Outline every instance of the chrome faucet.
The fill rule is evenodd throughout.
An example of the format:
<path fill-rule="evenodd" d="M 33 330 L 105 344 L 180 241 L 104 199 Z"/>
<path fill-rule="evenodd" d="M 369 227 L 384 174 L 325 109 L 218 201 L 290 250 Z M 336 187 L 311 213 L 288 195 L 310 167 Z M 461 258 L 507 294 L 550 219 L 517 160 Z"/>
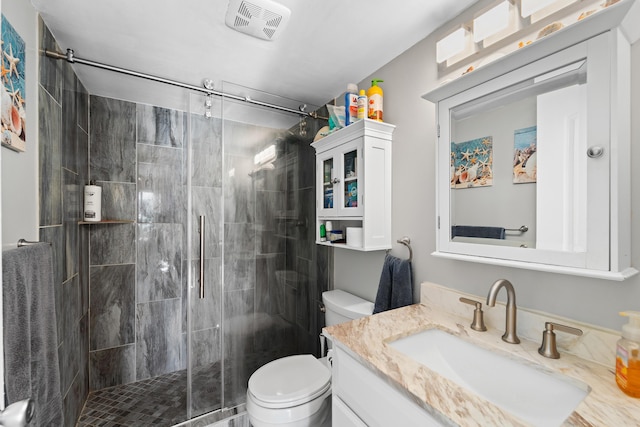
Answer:
<path fill-rule="evenodd" d="M 490 307 L 494 307 L 495 305 L 497 294 L 503 286 L 507 292 L 506 319 L 506 326 L 504 335 L 502 336 L 502 340 L 508 343 L 516 344 L 521 343 L 516 332 L 516 315 L 517 311 L 516 302 L 515 291 L 512 284 L 507 279 L 499 279 L 491 287 L 488 294 L 486 304 Z"/>

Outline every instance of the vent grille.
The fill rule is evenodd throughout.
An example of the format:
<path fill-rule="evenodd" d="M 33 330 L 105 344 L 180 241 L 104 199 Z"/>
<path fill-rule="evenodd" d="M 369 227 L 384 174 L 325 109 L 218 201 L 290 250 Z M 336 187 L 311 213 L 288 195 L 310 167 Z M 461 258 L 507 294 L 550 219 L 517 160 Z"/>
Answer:
<path fill-rule="evenodd" d="M 277 38 L 283 30 L 287 23 L 290 16 L 290 10 L 272 0 L 254 0 L 251 2 L 244 0 L 230 0 L 226 18 L 226 25 L 233 29 L 265 40 L 273 40 Z"/>

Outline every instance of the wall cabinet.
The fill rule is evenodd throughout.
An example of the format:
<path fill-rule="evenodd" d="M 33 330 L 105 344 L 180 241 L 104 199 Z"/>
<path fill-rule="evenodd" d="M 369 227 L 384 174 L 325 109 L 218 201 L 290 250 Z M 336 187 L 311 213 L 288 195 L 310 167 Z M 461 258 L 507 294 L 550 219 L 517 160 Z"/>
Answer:
<path fill-rule="evenodd" d="M 624 23 L 640 19 L 637 7 L 627 13 L 633 2 L 622 3 L 546 37 L 524 48 L 428 93 L 423 97 L 437 104 L 439 138 L 437 146 L 437 256 L 469 261 L 615 280 L 623 280 L 638 272 L 630 264 L 630 41 Z"/>
<path fill-rule="evenodd" d="M 392 134 L 395 127 L 391 124 L 364 119 L 337 131 L 311 144 L 316 149 L 316 243 L 365 251 L 391 249 L 391 148 Z M 347 239 L 347 228 L 362 228 L 362 238 L 341 243 L 331 243 L 328 235 L 326 241 L 320 241 L 320 226 L 328 221 L 332 222 L 332 230 L 341 230 L 343 237 Z"/>

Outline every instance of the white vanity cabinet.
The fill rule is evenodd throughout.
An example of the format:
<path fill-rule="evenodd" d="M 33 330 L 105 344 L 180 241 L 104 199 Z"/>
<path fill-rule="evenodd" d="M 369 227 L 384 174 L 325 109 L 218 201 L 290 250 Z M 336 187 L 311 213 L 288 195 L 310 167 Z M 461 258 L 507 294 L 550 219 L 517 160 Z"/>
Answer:
<path fill-rule="evenodd" d="M 316 149 L 316 243 L 363 251 L 391 249 L 391 148 L 392 134 L 395 126 L 386 123 L 362 119 L 311 144 Z M 328 234 L 326 243 L 320 240 L 320 226 L 328 221 L 332 222 L 332 230 L 341 230 L 345 239 L 348 227 L 362 228 L 362 243 L 356 245 L 349 241 L 345 244 L 330 243 Z"/>
<path fill-rule="evenodd" d="M 629 31 L 623 27 L 638 18 L 638 6 L 627 13 L 633 2 L 627 1 L 601 11 L 586 19 L 431 91 L 423 97 L 437 104 L 438 135 L 437 154 L 437 256 L 468 261 L 622 281 L 638 272 L 631 265 L 630 249 L 630 44 Z"/>
<path fill-rule="evenodd" d="M 449 425 L 428 412 L 392 386 L 384 379 L 378 376 L 360 363 L 336 343 L 332 365 L 332 425 L 342 427 L 365 427 L 412 426 L 431 427 Z"/>

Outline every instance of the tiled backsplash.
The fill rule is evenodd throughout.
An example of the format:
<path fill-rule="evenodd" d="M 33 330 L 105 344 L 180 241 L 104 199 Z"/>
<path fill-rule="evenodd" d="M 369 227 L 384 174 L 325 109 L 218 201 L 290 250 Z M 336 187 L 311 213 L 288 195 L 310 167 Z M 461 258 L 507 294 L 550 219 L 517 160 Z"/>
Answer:
<path fill-rule="evenodd" d="M 621 337 L 618 332 L 579 322 L 558 316 L 521 307 L 517 307 L 517 333 L 520 338 L 537 342 L 541 342 L 546 322 L 553 322 L 577 328 L 583 330 L 583 335 L 579 337 L 561 332 L 556 332 L 558 351 L 572 354 L 581 358 L 593 361 L 615 369 L 615 357 L 616 341 Z M 470 324 L 473 318 L 474 307 L 460 302 L 459 298 L 464 297 L 481 302 L 483 306 L 485 324 L 489 328 L 504 330 L 506 312 L 504 303 L 496 302 L 496 307 L 485 307 L 486 296 L 478 296 L 465 293 L 430 282 L 423 282 L 421 286 L 421 294 L 420 303 L 434 308 L 468 318 Z"/>

